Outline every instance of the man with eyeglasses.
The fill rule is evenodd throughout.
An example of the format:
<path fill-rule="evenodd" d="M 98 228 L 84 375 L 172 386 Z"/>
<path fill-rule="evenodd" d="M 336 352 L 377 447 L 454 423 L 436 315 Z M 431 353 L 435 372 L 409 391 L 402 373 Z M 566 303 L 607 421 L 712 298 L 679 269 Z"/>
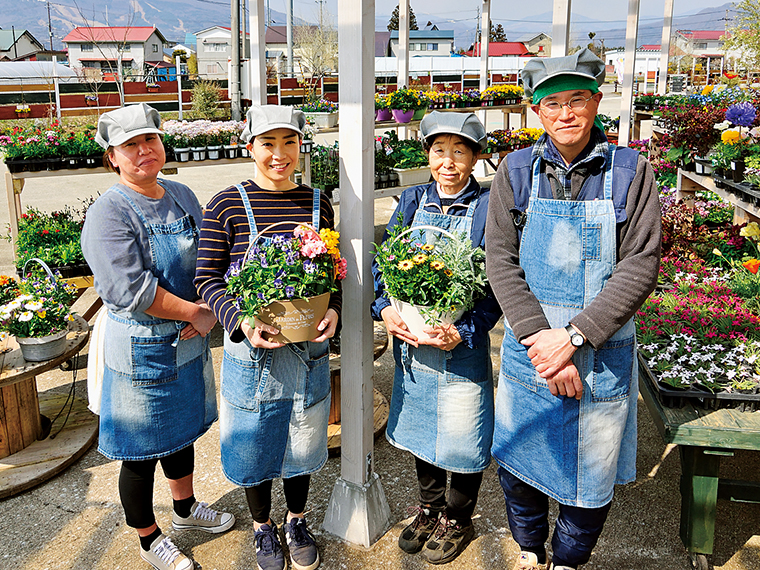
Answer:
<path fill-rule="evenodd" d="M 501 164 L 493 181 L 486 227 L 486 263 L 489 281 L 505 315 L 499 384 L 495 404 L 495 429 L 492 449 L 506 501 L 510 529 L 521 550 L 514 570 L 535 570 L 548 563 L 545 544 L 549 536 L 548 503 L 550 497 L 559 502 L 559 513 L 553 534 L 550 570 L 574 569 L 588 561 L 608 515 L 615 485 L 635 480 L 637 372 L 634 314 L 656 285 L 659 266 L 661 231 L 658 193 L 653 171 L 646 159 L 633 150 L 611 145 L 596 120 L 606 66 L 590 50 L 584 49 L 569 57 L 530 59 L 522 73 L 526 96 L 532 96 L 533 107 L 546 131 L 533 147 L 512 153 Z"/>

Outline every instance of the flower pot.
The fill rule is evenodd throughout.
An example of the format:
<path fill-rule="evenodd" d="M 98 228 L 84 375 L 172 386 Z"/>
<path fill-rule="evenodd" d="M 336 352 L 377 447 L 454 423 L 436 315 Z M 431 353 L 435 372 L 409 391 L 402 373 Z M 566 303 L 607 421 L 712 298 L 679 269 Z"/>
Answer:
<path fill-rule="evenodd" d="M 745 165 L 743 160 L 739 160 L 735 161 L 731 161 L 731 172 L 732 180 L 737 183 L 742 182 L 744 177 L 744 173 Z"/>
<path fill-rule="evenodd" d="M 46 170 L 50 171 L 61 170 L 62 162 L 60 157 L 45 158 L 46 164 Z"/>
<path fill-rule="evenodd" d="M 26 160 L 19 158 L 6 158 L 5 161 L 6 166 L 11 173 L 16 173 L 25 171 L 26 165 Z"/>
<path fill-rule="evenodd" d="M 425 108 L 420 108 L 422 109 L 417 109 L 415 110 L 413 115 L 412 120 L 420 120 L 425 116 L 427 109 Z"/>
<path fill-rule="evenodd" d="M 414 114 L 414 110 L 413 109 L 406 111 L 398 109 L 393 109 L 391 110 L 394 120 L 398 123 L 408 123 L 411 121 Z"/>
<path fill-rule="evenodd" d="M 250 154 L 246 146 L 242 145 L 244 146 L 239 147 L 239 152 L 241 157 L 245 158 L 249 157 Z"/>
<path fill-rule="evenodd" d="M 237 155 L 238 149 L 237 145 L 224 145 L 224 150 L 225 158 L 229 159 L 233 159 L 237 158 Z"/>
<path fill-rule="evenodd" d="M 378 109 L 376 112 L 376 121 L 387 121 L 391 120 L 392 116 L 391 111 L 388 109 Z"/>
<path fill-rule="evenodd" d="M 319 296 L 302 299 L 294 299 L 290 301 L 276 301 L 268 305 L 257 315 L 258 319 L 265 323 L 280 328 L 280 334 L 273 336 L 272 340 L 287 343 L 304 342 L 318 337 L 321 333 L 317 330 L 317 326 L 326 313 L 329 305 L 330 293 L 325 293 Z"/>
<path fill-rule="evenodd" d="M 59 356 L 66 350 L 66 338 L 68 329 L 42 337 L 36 338 L 31 338 L 17 337 L 16 340 L 19 345 L 24 359 L 30 362 L 40 362 L 49 360 Z"/>
<path fill-rule="evenodd" d="M 428 338 L 429 336 L 422 330 L 426 326 L 425 318 L 421 313 L 422 307 L 414 305 L 392 298 L 390 300 L 392 306 L 397 312 L 407 326 L 410 332 L 418 338 Z M 452 324 L 461 317 L 464 311 L 460 310 L 452 314 L 446 313 L 438 316 L 442 324 Z"/>
<path fill-rule="evenodd" d="M 174 148 L 174 157 L 177 162 L 188 162 L 190 159 L 190 148 Z"/>
<path fill-rule="evenodd" d="M 80 158 L 75 156 L 68 156 L 61 159 L 63 160 L 62 164 L 64 168 L 73 169 L 78 169 L 80 166 Z"/>
<path fill-rule="evenodd" d="M 318 128 L 331 128 L 337 125 L 338 119 L 338 111 L 332 112 L 306 112 L 307 117 L 312 124 Z"/>
<path fill-rule="evenodd" d="M 207 147 L 208 155 L 208 160 L 217 160 L 221 158 L 222 154 L 223 147 L 220 145 L 216 145 Z"/>
<path fill-rule="evenodd" d="M 304 154 L 308 154 L 312 152 L 312 149 L 314 145 L 314 141 L 313 140 L 309 140 L 307 139 L 302 141 L 300 149 L 300 152 Z"/>
<path fill-rule="evenodd" d="M 191 147 L 190 149 L 192 156 L 192 161 L 202 161 L 206 159 L 206 155 L 207 147 Z"/>
<path fill-rule="evenodd" d="M 429 181 L 431 174 L 430 168 L 426 166 L 426 167 L 403 169 L 394 168 L 393 170 L 398 174 L 400 186 L 409 186 L 423 184 Z"/>
<path fill-rule="evenodd" d="M 93 156 L 89 156 L 84 158 L 84 163 L 86 168 L 95 168 L 99 166 L 100 157 Z"/>

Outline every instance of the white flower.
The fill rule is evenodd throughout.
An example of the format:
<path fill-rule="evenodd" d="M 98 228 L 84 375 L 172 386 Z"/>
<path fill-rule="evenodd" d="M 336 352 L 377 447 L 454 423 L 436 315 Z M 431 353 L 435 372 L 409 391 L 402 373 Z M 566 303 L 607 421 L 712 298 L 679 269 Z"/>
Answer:
<path fill-rule="evenodd" d="M 8 339 L 9 338 L 9 334 L 8 333 L 3 331 L 4 332 L 0 332 L 0 341 L 4 341 Z"/>
<path fill-rule="evenodd" d="M 33 301 L 28 303 L 27 303 L 23 306 L 27 309 L 31 311 L 37 311 L 43 308 L 44 304 L 40 301 Z"/>
<path fill-rule="evenodd" d="M 34 297 L 30 295 L 23 295 L 16 298 L 16 301 L 20 301 L 18 302 L 22 303 L 26 301 L 32 300 Z"/>
<path fill-rule="evenodd" d="M 732 125 L 731 124 L 728 120 L 715 124 L 713 128 L 718 130 L 723 131 L 727 129 Z"/>
<path fill-rule="evenodd" d="M 24 322 L 30 321 L 33 317 L 33 313 L 30 311 L 23 311 L 19 316 L 19 321 Z"/>
<path fill-rule="evenodd" d="M 12 301 L 4 306 L 3 308 L 3 312 L 5 312 L 9 313 L 14 311 L 22 306 L 22 303 L 17 299 L 13 301 Z"/>

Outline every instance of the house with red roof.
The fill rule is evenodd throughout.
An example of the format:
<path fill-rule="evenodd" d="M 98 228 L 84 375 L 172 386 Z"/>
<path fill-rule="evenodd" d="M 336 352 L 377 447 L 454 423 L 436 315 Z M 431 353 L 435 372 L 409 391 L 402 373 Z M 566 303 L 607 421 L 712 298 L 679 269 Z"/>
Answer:
<path fill-rule="evenodd" d="M 715 59 L 722 58 L 724 50 L 723 45 L 723 40 L 728 34 L 727 32 L 718 30 L 677 30 L 674 39 L 674 43 L 676 50 L 676 55 L 689 55 L 698 58 L 705 58 L 709 57 Z"/>
<path fill-rule="evenodd" d="M 168 44 L 162 33 L 155 27 L 107 27 L 76 27 L 61 40 L 68 48 L 70 66 L 75 70 L 82 70 L 86 76 L 97 74 L 107 79 L 114 78 L 120 66 L 123 75 L 143 75 L 148 64 L 151 68 L 163 60 L 163 50 Z"/>
<path fill-rule="evenodd" d="M 490 42 L 489 44 L 488 53 L 489 57 L 512 56 L 531 56 L 533 55 L 523 42 Z M 469 50 L 464 52 L 464 56 L 479 57 L 480 55 L 480 43 L 472 45 Z"/>

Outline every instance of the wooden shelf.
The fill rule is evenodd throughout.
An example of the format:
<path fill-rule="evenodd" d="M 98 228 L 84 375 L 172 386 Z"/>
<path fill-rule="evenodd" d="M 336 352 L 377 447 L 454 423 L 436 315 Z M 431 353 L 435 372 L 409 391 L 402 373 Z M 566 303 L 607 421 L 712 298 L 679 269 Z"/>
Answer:
<path fill-rule="evenodd" d="M 716 187 L 713 177 L 702 175 L 678 169 L 677 198 L 682 199 L 693 206 L 695 192 L 702 189 L 711 191 L 725 201 L 734 205 L 734 224 L 741 224 L 753 221 L 760 222 L 760 193 L 732 182 L 728 182 L 730 189 Z"/>

